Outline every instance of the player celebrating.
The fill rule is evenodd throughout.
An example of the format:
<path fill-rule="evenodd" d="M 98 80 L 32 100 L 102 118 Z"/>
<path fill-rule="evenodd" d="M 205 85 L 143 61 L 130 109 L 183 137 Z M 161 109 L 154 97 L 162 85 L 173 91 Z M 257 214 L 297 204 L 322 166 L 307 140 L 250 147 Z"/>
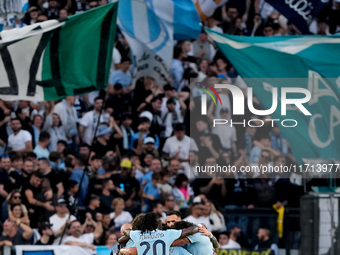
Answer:
<path fill-rule="evenodd" d="M 195 234 L 179 240 L 176 240 L 173 244 L 173 246 L 188 244 L 187 247 L 188 252 L 195 255 L 213 255 L 214 253 L 214 247 L 216 248 L 218 247 L 218 243 L 216 239 L 205 227 L 201 225 L 199 231 L 203 233 L 195 233 Z M 183 221 L 179 221 L 174 224 L 173 228 L 178 230 L 183 229 L 183 231 L 187 229 L 193 228 L 193 224 L 189 222 Z M 209 232 L 209 236 L 205 236 L 208 234 Z"/>
<path fill-rule="evenodd" d="M 141 224 L 141 230 L 134 231 L 128 230 L 124 230 L 124 235 L 132 239 L 136 246 L 138 254 L 149 255 L 169 255 L 170 247 L 175 240 L 180 238 L 184 238 L 190 235 L 192 235 L 198 232 L 198 227 L 192 226 L 183 230 L 179 230 L 171 229 L 165 231 L 161 230 L 161 221 L 159 217 L 156 213 L 147 213 L 143 218 Z M 124 253 L 122 249 L 120 253 Z"/>

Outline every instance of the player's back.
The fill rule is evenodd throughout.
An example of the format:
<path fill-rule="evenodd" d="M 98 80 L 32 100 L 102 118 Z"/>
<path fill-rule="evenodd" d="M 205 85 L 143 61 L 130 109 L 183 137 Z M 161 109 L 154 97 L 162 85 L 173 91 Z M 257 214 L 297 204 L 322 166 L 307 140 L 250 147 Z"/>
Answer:
<path fill-rule="evenodd" d="M 170 246 L 173 242 L 181 236 L 182 232 L 181 230 L 174 230 L 170 229 L 165 231 L 158 230 L 141 234 L 141 231 L 130 231 L 130 237 L 134 242 L 136 246 L 139 255 L 169 255 Z"/>
<path fill-rule="evenodd" d="M 177 246 L 175 247 L 171 247 L 170 250 L 170 255 L 193 255 L 187 251 L 187 250 L 182 247 Z"/>
<path fill-rule="evenodd" d="M 197 233 L 186 237 L 190 240 L 191 244 L 188 244 L 187 247 L 188 252 L 195 255 L 213 255 L 214 251 L 213 250 L 213 246 L 210 240 L 207 236 L 203 236 L 200 232 Z"/>

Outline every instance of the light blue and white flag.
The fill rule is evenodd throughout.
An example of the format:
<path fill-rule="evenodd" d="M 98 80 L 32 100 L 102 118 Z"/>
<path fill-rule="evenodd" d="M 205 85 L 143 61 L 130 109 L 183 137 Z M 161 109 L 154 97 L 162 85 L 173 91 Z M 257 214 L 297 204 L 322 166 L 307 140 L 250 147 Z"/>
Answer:
<path fill-rule="evenodd" d="M 209 35 L 250 87 L 265 109 L 270 109 L 273 103 L 273 88 L 277 88 L 278 96 L 278 103 L 275 112 L 271 114 L 273 119 L 295 119 L 299 124 L 295 127 L 283 127 L 280 122 L 276 122 L 286 140 L 291 144 L 293 154 L 298 162 L 302 163 L 302 158 L 339 158 L 340 152 L 340 57 L 340 35 L 326 36 L 302 36 L 246 37 L 233 36 L 217 33 L 207 29 Z M 308 116 L 304 114 L 296 107 L 288 104 L 286 115 L 281 114 L 282 88 L 295 87 L 307 89 L 311 94 L 311 99 L 302 105 L 312 114 Z M 289 93 L 286 98 L 302 98 L 300 93 Z"/>
<path fill-rule="evenodd" d="M 119 2 L 118 19 L 118 24 L 129 44 L 134 58 L 135 70 L 134 80 L 144 76 L 151 77 L 155 79 L 157 85 L 162 86 L 168 82 L 169 70 L 173 56 L 173 52 L 174 40 L 196 38 L 199 34 L 201 29 L 199 25 L 200 21 L 194 5 L 191 0 L 125 0 Z"/>

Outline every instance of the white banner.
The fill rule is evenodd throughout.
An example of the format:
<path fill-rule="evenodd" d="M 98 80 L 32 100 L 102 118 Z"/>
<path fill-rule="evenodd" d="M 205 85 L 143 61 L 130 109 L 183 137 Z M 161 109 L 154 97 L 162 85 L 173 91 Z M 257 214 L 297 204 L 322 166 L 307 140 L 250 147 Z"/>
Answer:
<path fill-rule="evenodd" d="M 119 2 L 118 15 L 118 24 L 129 44 L 133 55 L 133 62 L 135 66 L 134 82 L 141 77 L 150 77 L 154 78 L 157 85 L 162 86 L 168 83 L 170 65 L 173 57 L 173 38 L 174 28 L 173 24 L 174 10 L 174 5 L 172 1 L 158 0 L 152 0 L 147 2 L 144 0 L 125 0 Z"/>
<path fill-rule="evenodd" d="M 67 245 L 59 245 L 61 246 L 55 245 L 17 245 L 14 247 L 17 255 L 85 255 L 89 254 L 106 255 L 110 255 L 111 250 L 110 250 L 105 246 L 96 246 L 96 250 L 94 251 L 89 248 Z M 7 251 L 8 252 L 5 251 L 4 255 L 8 255 L 12 254 Z M 118 251 L 116 250 L 118 249 L 114 248 L 112 249 Z"/>

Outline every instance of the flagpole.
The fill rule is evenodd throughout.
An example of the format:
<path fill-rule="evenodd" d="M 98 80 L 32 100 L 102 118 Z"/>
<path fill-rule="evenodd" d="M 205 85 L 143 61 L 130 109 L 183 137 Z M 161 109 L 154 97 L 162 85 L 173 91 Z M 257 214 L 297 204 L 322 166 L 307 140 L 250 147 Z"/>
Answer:
<path fill-rule="evenodd" d="M 94 143 L 96 142 L 97 138 L 96 134 L 100 123 L 100 119 L 105 106 L 106 89 L 105 92 L 103 99 L 103 103 L 97 122 L 95 130 L 93 137 L 93 141 L 90 147 L 90 150 L 88 155 L 87 158 L 84 170 L 80 180 L 78 192 L 75 194 L 74 201 L 72 205 L 70 213 L 66 222 L 66 225 L 61 236 L 59 243 L 60 246 L 62 241 L 62 240 L 65 234 L 67 227 L 67 222 L 71 217 L 73 211 L 74 213 L 77 203 L 77 199 L 79 195 L 81 189 L 82 183 L 85 177 L 85 174 L 88 172 L 89 162 Z"/>
<path fill-rule="evenodd" d="M 255 22 L 254 25 L 251 35 L 253 37 L 257 28 L 257 24 L 259 23 Z"/>

